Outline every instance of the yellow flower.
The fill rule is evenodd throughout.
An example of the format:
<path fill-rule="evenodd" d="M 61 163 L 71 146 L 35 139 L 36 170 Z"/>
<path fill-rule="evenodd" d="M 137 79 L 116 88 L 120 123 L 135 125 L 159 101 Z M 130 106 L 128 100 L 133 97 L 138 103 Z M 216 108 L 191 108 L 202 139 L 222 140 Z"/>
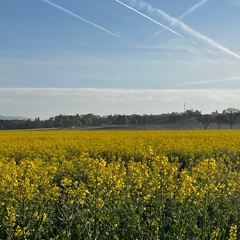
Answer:
<path fill-rule="evenodd" d="M 229 236 L 228 240 L 237 240 L 237 224 L 236 226 L 235 224 L 231 226 L 230 229 Z"/>

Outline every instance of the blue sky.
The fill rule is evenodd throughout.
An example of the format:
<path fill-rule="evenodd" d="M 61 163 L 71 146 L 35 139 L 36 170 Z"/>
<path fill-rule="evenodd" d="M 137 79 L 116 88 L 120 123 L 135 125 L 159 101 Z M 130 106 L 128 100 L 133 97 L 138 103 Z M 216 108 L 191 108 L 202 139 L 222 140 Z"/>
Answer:
<path fill-rule="evenodd" d="M 185 102 L 187 109 L 197 109 L 207 113 L 217 110 L 221 111 L 229 107 L 239 108 L 238 103 L 240 99 L 240 14 L 240 0 L 148 0 L 144 1 L 134 0 L 25 0 L 0 0 L 0 115 L 16 115 L 46 118 L 60 114 L 92 113 L 101 115 L 122 113 L 157 114 L 176 111 L 181 113 Z"/>

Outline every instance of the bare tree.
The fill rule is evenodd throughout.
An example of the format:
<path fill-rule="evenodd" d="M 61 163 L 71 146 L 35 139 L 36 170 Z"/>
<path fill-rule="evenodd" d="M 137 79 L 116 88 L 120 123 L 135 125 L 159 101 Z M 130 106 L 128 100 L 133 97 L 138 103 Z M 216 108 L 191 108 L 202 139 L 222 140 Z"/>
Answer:
<path fill-rule="evenodd" d="M 239 121 L 240 117 L 240 111 L 238 109 L 234 108 L 229 108 L 225 110 L 223 110 L 223 114 L 226 116 L 227 122 L 231 129 L 232 129 L 234 124 L 235 124 Z"/>
<path fill-rule="evenodd" d="M 203 125 L 205 130 L 206 130 L 208 126 L 212 123 L 214 119 L 212 115 L 206 114 L 202 115 L 199 115 L 197 118 L 198 122 L 202 123 Z"/>
<path fill-rule="evenodd" d="M 225 124 L 228 124 L 228 122 L 225 114 L 219 113 L 213 115 L 214 117 L 214 122 L 217 123 L 218 128 L 219 130 L 221 126 Z"/>

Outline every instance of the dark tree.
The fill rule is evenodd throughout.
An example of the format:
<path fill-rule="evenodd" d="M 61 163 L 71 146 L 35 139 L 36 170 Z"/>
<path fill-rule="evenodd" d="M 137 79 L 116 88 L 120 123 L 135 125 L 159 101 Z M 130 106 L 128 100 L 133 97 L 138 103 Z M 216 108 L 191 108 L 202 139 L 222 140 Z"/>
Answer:
<path fill-rule="evenodd" d="M 221 126 L 228 123 L 227 119 L 225 114 L 217 113 L 213 115 L 214 118 L 214 122 L 217 123 L 218 128 L 219 130 Z"/>
<path fill-rule="evenodd" d="M 129 123 L 129 120 L 127 116 L 125 115 L 118 115 L 118 116 L 115 121 L 117 124 L 122 124 L 123 126 Z"/>
<path fill-rule="evenodd" d="M 207 129 L 209 125 L 213 122 L 214 119 L 212 115 L 206 114 L 202 115 L 199 115 L 197 118 L 198 122 L 202 123 L 204 127 L 205 131 Z"/>
<path fill-rule="evenodd" d="M 196 118 L 201 115 L 201 112 L 197 110 L 195 112 L 192 108 L 191 110 L 186 110 L 183 115 L 184 115 L 185 119 L 191 119 Z"/>
<path fill-rule="evenodd" d="M 146 116 L 144 116 L 143 119 L 143 125 L 145 131 L 146 123 Z"/>
<path fill-rule="evenodd" d="M 229 108 L 225 110 L 223 110 L 223 115 L 225 115 L 227 122 L 231 129 L 232 129 L 234 124 L 235 124 L 239 121 L 240 117 L 240 111 L 238 109 L 234 108 Z"/>

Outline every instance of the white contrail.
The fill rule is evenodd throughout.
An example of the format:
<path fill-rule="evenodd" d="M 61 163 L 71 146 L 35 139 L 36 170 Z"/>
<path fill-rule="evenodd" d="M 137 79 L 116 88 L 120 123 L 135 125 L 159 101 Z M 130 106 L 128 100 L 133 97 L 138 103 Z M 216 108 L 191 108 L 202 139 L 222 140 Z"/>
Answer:
<path fill-rule="evenodd" d="M 198 3 L 189 8 L 188 10 L 179 17 L 178 18 L 178 19 L 182 19 L 183 18 L 189 14 L 194 11 L 201 6 L 206 2 L 209 0 L 203 0 Z"/>
<path fill-rule="evenodd" d="M 187 82 L 178 84 L 170 85 L 173 86 L 179 86 L 194 85 L 201 84 L 212 83 L 223 82 L 234 81 L 238 81 L 240 80 L 240 76 L 238 77 L 230 77 L 226 78 L 212 79 L 200 81 L 191 82 Z"/>
<path fill-rule="evenodd" d="M 41 0 L 44 2 L 47 4 L 48 4 L 68 14 L 80 20 L 97 28 L 123 41 L 128 42 L 126 39 L 120 37 L 116 34 L 115 34 L 108 30 L 92 22 L 87 20 L 88 19 L 83 18 L 80 16 L 67 9 L 48 0 Z"/>
<path fill-rule="evenodd" d="M 142 13 L 130 6 L 118 0 L 115 0 L 115 1 L 129 9 L 144 17 L 149 20 L 162 27 L 179 36 L 181 36 L 180 34 L 168 27 L 164 25 L 153 19 Z"/>
<path fill-rule="evenodd" d="M 202 0 L 202 1 L 196 4 L 191 7 L 184 13 L 180 16 L 178 18 L 179 20 L 185 17 L 190 14 L 190 13 L 194 11 L 201 6 L 206 2 L 209 0 Z M 163 32 L 164 31 L 159 31 L 157 32 L 151 37 L 146 41 L 152 40 L 158 36 L 159 34 Z"/>
<path fill-rule="evenodd" d="M 227 48 L 216 42 L 210 38 L 195 30 L 185 24 L 179 20 L 169 15 L 160 9 L 154 8 L 149 4 L 145 2 L 141 1 L 139 7 L 141 8 L 146 7 L 149 13 L 154 13 L 154 11 L 158 15 L 162 17 L 167 21 L 168 21 L 170 25 L 179 27 L 179 28 L 187 34 L 188 34 L 197 38 L 205 42 L 213 47 L 226 53 L 227 54 L 240 60 L 240 55 L 239 55 L 236 53 Z"/>

